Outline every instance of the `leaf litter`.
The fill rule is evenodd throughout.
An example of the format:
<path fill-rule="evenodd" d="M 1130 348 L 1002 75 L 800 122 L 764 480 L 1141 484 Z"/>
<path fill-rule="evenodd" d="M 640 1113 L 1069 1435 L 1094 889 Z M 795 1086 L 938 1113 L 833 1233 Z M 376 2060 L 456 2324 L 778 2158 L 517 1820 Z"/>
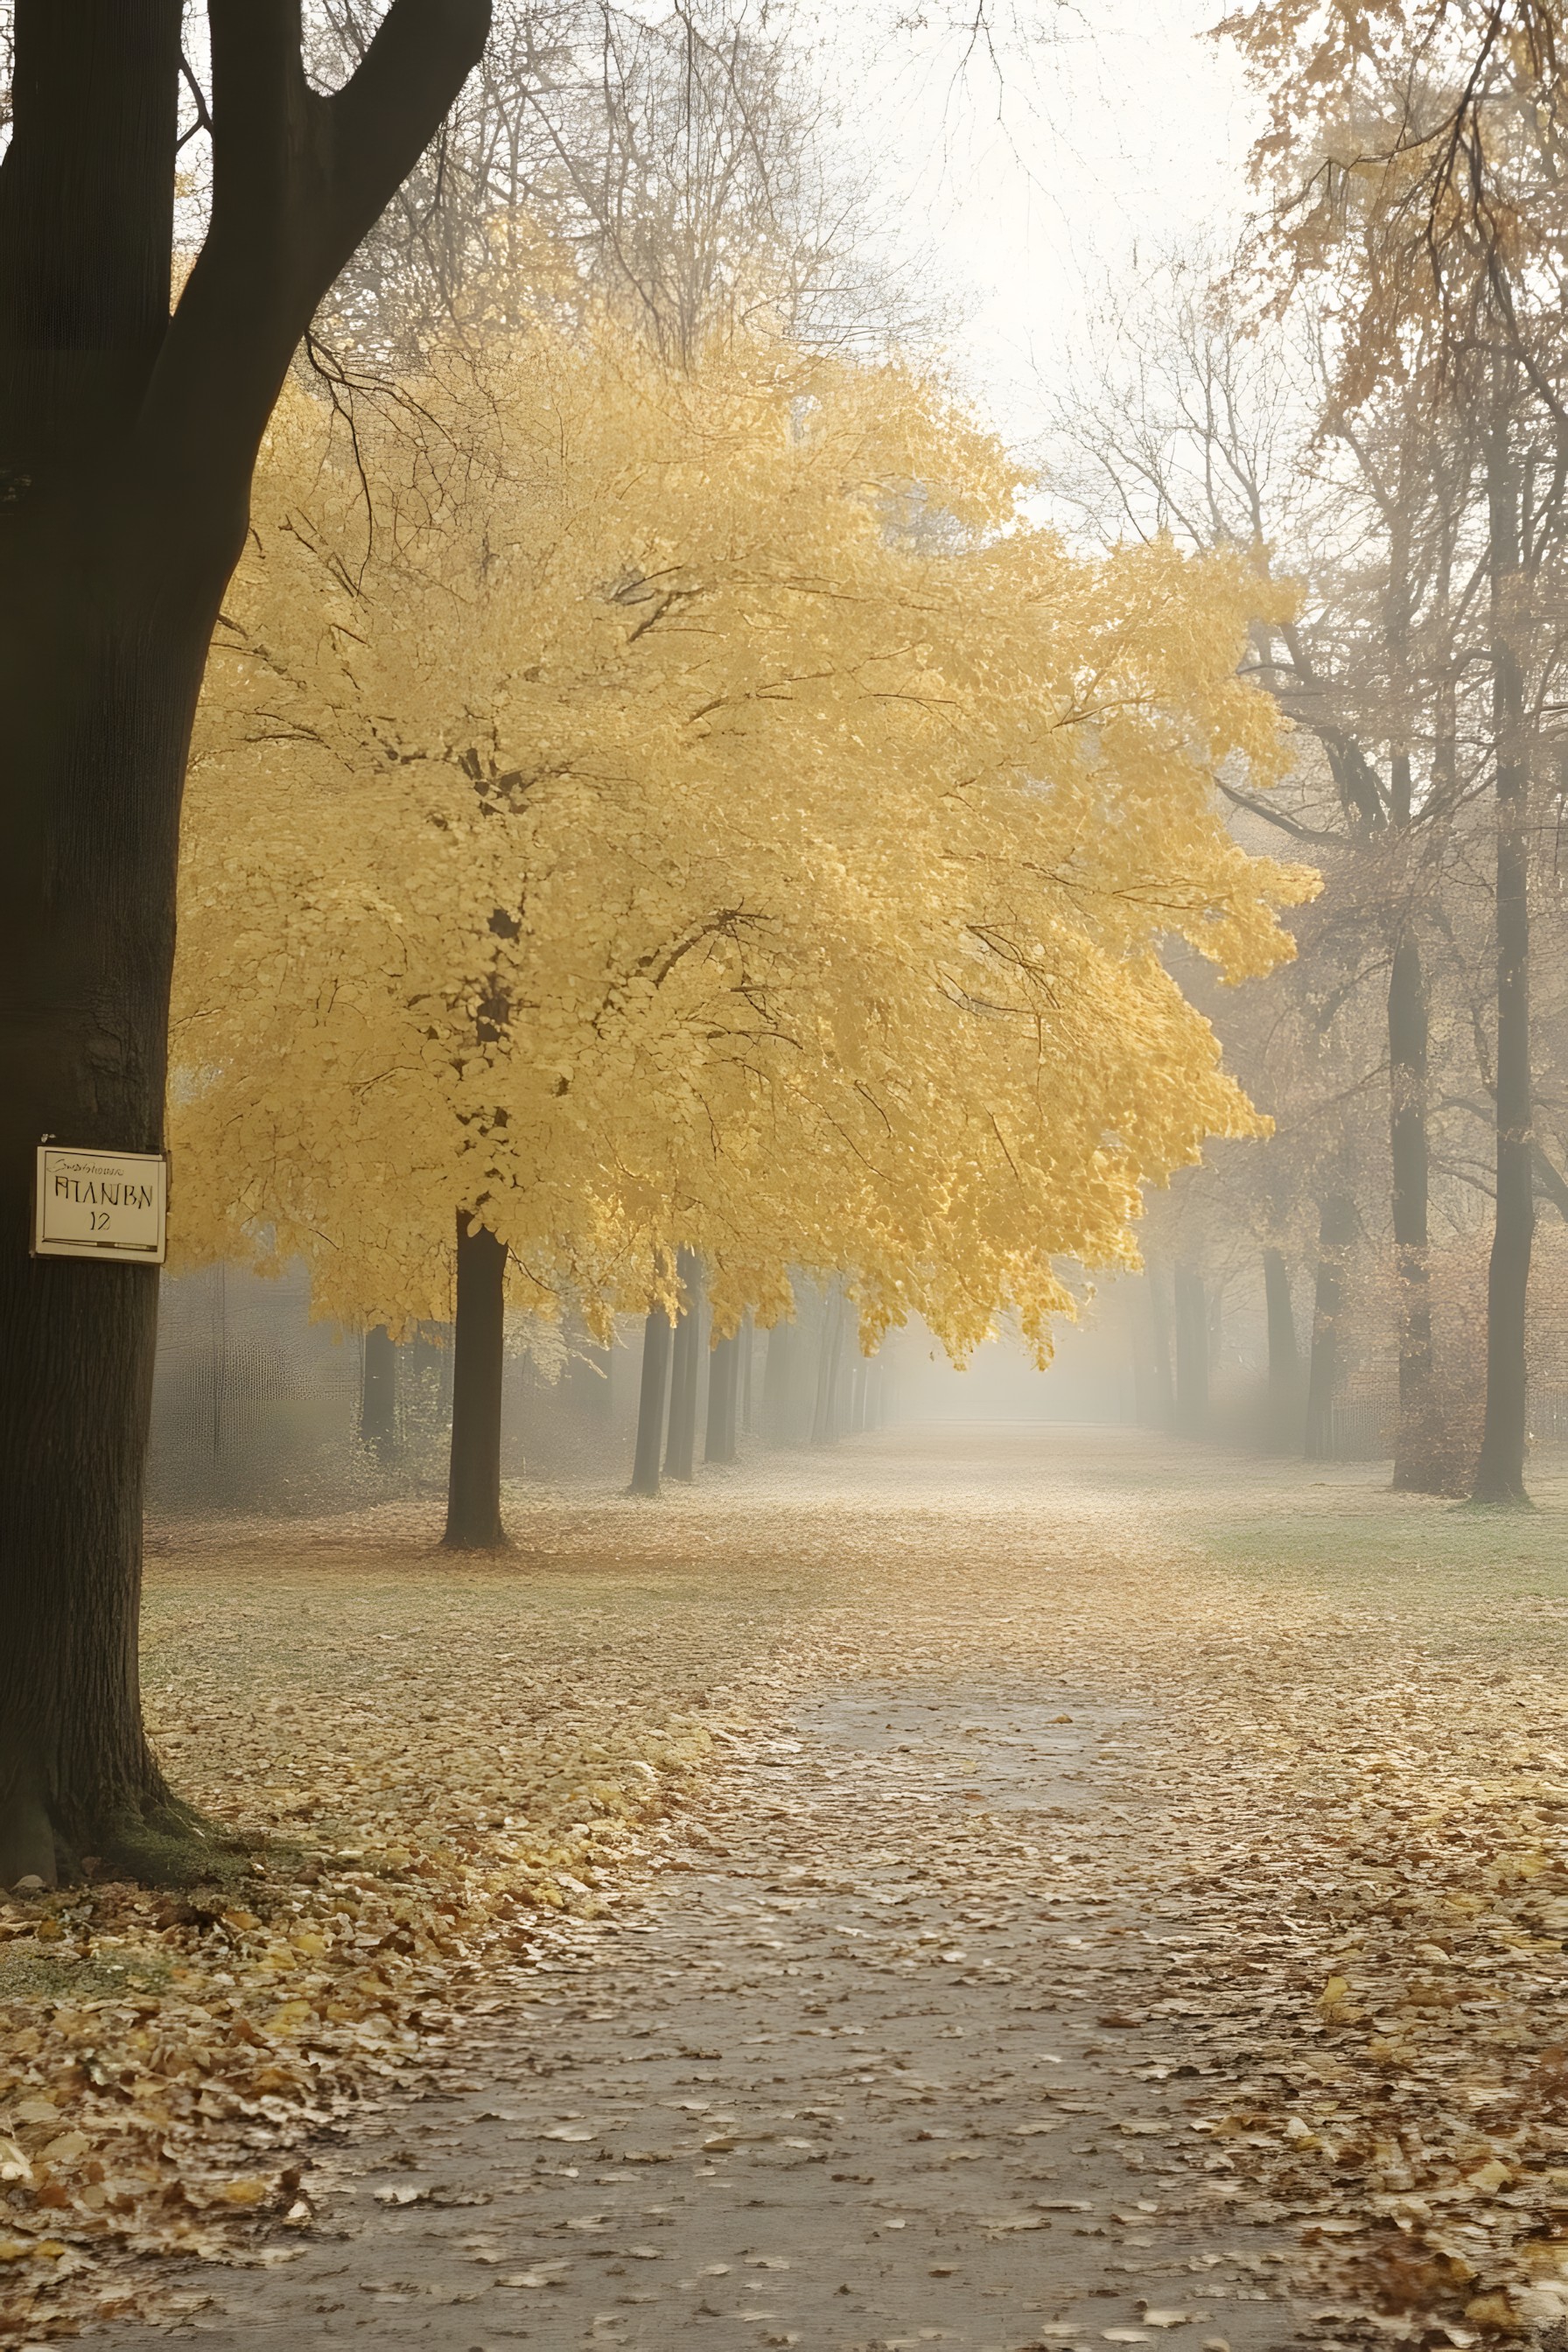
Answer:
<path fill-rule="evenodd" d="M 1335 1572 L 1331 1495 L 1310 1587 L 1214 1559 L 1215 1494 L 1131 1488 L 1108 1450 L 1100 1484 L 1053 1472 L 979 1489 L 965 1476 L 910 1499 L 910 1459 L 887 1441 L 821 1496 L 799 1467 L 766 1465 L 651 1514 L 600 1498 L 520 1495 L 523 1553 L 492 1570 L 429 1560 L 426 1518 L 406 1511 L 226 1544 L 206 1529 L 154 1567 L 148 1684 L 156 1738 L 174 1777 L 218 1819 L 279 1841 L 243 1888 L 172 1896 L 100 1885 L 0 1907 L 0 2336 L 21 2342 L 134 2305 L 150 2253 L 280 2261 L 313 2218 L 290 2152 L 461 2060 L 465 2019 L 611 1932 L 625 1894 L 709 1841 L 728 1760 L 784 1733 L 803 1698 L 826 1688 L 916 1689 L 940 1672 L 1051 1689 L 1053 1720 L 1124 1710 L 1097 1733 L 1092 1773 L 1110 1811 L 1074 1831 L 1075 1792 L 954 1813 L 934 1866 L 968 1869 L 974 1897 L 1138 1910 L 1147 1926 L 1085 1979 L 1113 2044 L 1160 2040 L 1147 2134 L 1240 2214 L 1288 2223 L 1333 2286 L 1320 2325 L 1338 2340 L 1554 2340 L 1568 2320 L 1568 1731 L 1562 1602 L 1384 1564 L 1375 1579 Z M 1289 1470 L 1264 1488 L 1248 1465 L 1250 1503 L 1314 1508 Z M 1184 2305 L 1154 2303 L 1139 2325 L 1179 2339 L 1193 2322 Z M 974 1780 L 971 1762 L 935 1772 L 950 1797 Z"/>

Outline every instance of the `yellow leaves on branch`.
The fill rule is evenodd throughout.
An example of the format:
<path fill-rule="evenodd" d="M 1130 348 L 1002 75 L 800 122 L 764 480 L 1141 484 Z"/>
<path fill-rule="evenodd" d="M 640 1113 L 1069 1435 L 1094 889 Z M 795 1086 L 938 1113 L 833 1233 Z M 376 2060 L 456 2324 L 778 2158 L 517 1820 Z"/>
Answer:
<path fill-rule="evenodd" d="M 1162 544 L 1081 562 L 1026 520 L 1016 468 L 936 383 L 906 368 L 808 355 L 768 337 L 731 340 L 680 373 L 603 316 L 453 356 L 346 428 L 300 387 L 279 408 L 258 478 L 252 540 L 213 657 L 187 807 L 175 1015 L 176 1241 L 187 1255 L 307 1255 L 321 1311 L 394 1325 L 448 1314 L 455 1216 L 473 1211 L 510 1245 L 516 1303 L 548 1312 L 567 1291 L 595 1313 L 646 1307 L 680 1244 L 704 1255 L 721 1328 L 749 1302 L 780 1312 L 789 1265 L 849 1272 L 868 1333 L 918 1309 L 960 1351 L 1011 1306 L 1040 1344 L 1068 1303 L 1052 1260 L 1125 1260 L 1141 1183 L 1258 1124 L 1158 956 L 1178 936 L 1239 979 L 1289 953 L 1273 908 L 1308 895 L 1312 877 L 1242 854 L 1215 813 L 1213 771 L 1226 761 L 1267 782 L 1283 756 L 1271 704 L 1236 676 L 1261 586 L 1240 560 L 1185 561 Z"/>

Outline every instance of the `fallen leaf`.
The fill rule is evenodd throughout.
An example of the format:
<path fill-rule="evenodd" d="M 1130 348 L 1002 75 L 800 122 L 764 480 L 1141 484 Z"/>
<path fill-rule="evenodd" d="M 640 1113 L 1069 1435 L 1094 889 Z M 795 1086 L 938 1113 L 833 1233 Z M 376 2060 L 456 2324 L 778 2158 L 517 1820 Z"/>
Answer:
<path fill-rule="evenodd" d="M 258 2176 L 239 2176 L 218 2185 L 216 2194 L 223 2201 L 239 2207 L 248 2207 L 261 2202 L 268 2192 L 268 2183 Z"/>

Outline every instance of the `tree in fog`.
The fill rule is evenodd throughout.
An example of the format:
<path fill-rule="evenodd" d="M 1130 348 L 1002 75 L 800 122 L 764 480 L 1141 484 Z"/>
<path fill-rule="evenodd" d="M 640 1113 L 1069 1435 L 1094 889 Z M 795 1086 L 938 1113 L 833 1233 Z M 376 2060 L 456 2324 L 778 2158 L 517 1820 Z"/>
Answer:
<path fill-rule="evenodd" d="M 485 57 L 433 144 L 336 287 L 324 357 L 356 371 L 413 366 L 435 337 L 521 322 L 529 314 L 541 236 L 668 358 L 689 358 L 716 326 L 765 310 L 797 340 L 819 346 L 909 325 L 910 300 L 890 257 L 869 173 L 791 16 L 732 0 L 679 6 L 654 24 L 603 0 L 500 0 Z M 321 0 L 319 31 L 324 64 L 340 70 L 363 51 L 375 12 L 362 0 Z"/>
<path fill-rule="evenodd" d="M 1258 631 L 1253 660 L 1294 720 L 1321 748 L 1280 795 L 1236 795 L 1244 816 L 1313 850 L 1329 881 L 1327 906 L 1312 919 L 1313 954 L 1352 972 L 1357 992 L 1381 992 L 1383 1026 L 1363 1028 L 1369 1074 L 1381 1066 L 1388 1091 L 1385 1201 L 1367 1203 L 1366 1230 L 1381 1234 L 1388 1220 L 1399 1387 L 1395 1486 L 1445 1492 L 1464 1474 L 1466 1413 L 1435 1349 L 1430 1264 L 1437 1186 L 1474 1181 L 1459 1106 L 1477 1086 L 1472 1019 L 1455 935 L 1473 928 L 1478 815 L 1490 725 L 1477 698 L 1489 673 L 1482 444 L 1448 395 L 1430 335 L 1347 399 L 1337 322 L 1322 295 L 1298 299 L 1282 327 L 1258 324 L 1237 281 L 1190 264 L 1165 273 L 1151 324 L 1115 320 L 1058 424 L 1068 488 L 1101 528 L 1171 529 L 1195 543 L 1237 543 L 1299 584 L 1300 607 L 1289 625 Z"/>
<path fill-rule="evenodd" d="M 211 223 L 171 315 L 175 191 L 182 138 L 182 0 L 16 0 L 10 139 L 0 171 L 0 709 L 13 820 L 5 871 L 5 1138 L 0 1168 L 7 1237 L 0 1290 L 0 1882 L 56 1875 L 92 1853 L 131 1869 L 177 1867 L 196 1826 L 168 1791 L 142 1731 L 136 1666 L 142 1478 L 155 1334 L 156 1268 L 26 1255 L 35 1148 L 43 1135 L 104 1149 L 154 1150 L 161 1145 L 179 811 L 187 743 L 210 634 L 245 536 L 252 462 L 275 397 L 318 303 L 419 153 L 481 49 L 488 0 L 395 0 L 356 73 L 330 95 L 310 87 L 301 55 L 299 0 L 210 0 Z"/>
<path fill-rule="evenodd" d="M 1154 950 L 1168 932 L 1238 978 L 1289 952 L 1272 910 L 1312 878 L 1241 852 L 1215 812 L 1215 766 L 1268 774 L 1279 753 L 1272 705 L 1236 674 L 1256 584 L 1247 565 L 1156 548 L 1075 562 L 1018 510 L 1018 471 L 932 380 L 738 330 L 689 365 L 595 303 L 561 299 L 522 333 L 405 386 L 403 408 L 349 434 L 301 389 L 279 417 L 214 674 L 188 824 L 179 1015 L 182 1233 L 207 1254 L 305 1254 L 321 1309 L 374 1325 L 449 1312 L 452 1246 L 483 1248 L 493 1393 L 507 1267 L 516 1304 L 549 1309 L 558 1285 L 602 1310 L 674 1305 L 676 1253 L 700 1255 L 721 1333 L 752 1302 L 768 1320 L 787 1303 L 789 1266 L 849 1275 L 867 1337 L 918 1310 L 960 1355 L 1011 1305 L 1038 1347 L 1067 1302 L 1053 1260 L 1124 1258 L 1140 1181 L 1196 1157 L 1205 1133 L 1247 1131 L 1251 1115 Z"/>
<path fill-rule="evenodd" d="M 1450 681 L 1484 745 L 1491 790 L 1494 988 L 1489 1084 L 1493 1107 L 1495 1217 L 1488 1289 L 1488 1403 L 1474 1496 L 1493 1505 L 1525 1501 L 1527 1312 L 1536 1178 L 1531 1051 L 1531 841 L 1541 796 L 1557 764 L 1562 649 L 1552 614 L 1560 593 L 1568 466 L 1568 348 L 1562 330 L 1562 84 L 1557 10 L 1539 0 L 1496 0 L 1463 11 L 1447 0 L 1416 0 L 1368 24 L 1362 12 L 1335 5 L 1307 15 L 1293 5 L 1262 5 L 1230 23 L 1270 101 L 1270 122 L 1257 152 L 1271 196 L 1272 265 L 1286 289 L 1311 281 L 1336 319 L 1332 406 L 1348 430 L 1394 387 L 1410 385 L 1465 455 L 1458 506 L 1477 541 L 1472 583 L 1480 663 Z"/>

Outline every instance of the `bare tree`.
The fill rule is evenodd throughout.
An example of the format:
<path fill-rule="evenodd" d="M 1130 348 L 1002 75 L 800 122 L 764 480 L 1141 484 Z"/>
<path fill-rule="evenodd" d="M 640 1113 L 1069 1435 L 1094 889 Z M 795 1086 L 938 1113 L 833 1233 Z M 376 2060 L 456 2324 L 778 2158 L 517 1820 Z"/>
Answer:
<path fill-rule="evenodd" d="M 1310 14 L 1270 0 L 1229 24 L 1269 97 L 1271 119 L 1257 155 L 1271 199 L 1262 256 L 1283 301 L 1310 282 L 1327 284 L 1342 326 L 1333 374 L 1333 408 L 1347 422 L 1415 373 L 1435 415 L 1478 450 L 1472 478 L 1482 520 L 1487 747 L 1491 786 L 1494 1001 L 1494 1230 L 1489 1274 L 1487 1414 L 1474 1494 L 1478 1503 L 1525 1504 L 1527 1300 L 1533 1241 L 1535 1171 L 1531 1038 L 1531 849 L 1537 796 L 1557 757 L 1556 681 L 1548 581 L 1561 567 L 1568 483 L 1568 345 L 1564 340 L 1564 106 L 1561 12 L 1552 0 L 1416 0 L 1376 22 L 1338 1 Z"/>
<path fill-rule="evenodd" d="M 1242 816 L 1325 867 L 1330 898 L 1306 930 L 1312 954 L 1384 991 L 1384 1023 L 1365 1041 L 1388 1086 L 1388 1194 L 1395 1276 L 1399 1395 L 1394 1486 L 1413 1491 L 1452 1491 L 1456 1465 L 1439 1407 L 1430 1298 L 1429 946 L 1459 826 L 1480 785 L 1460 720 L 1481 633 L 1484 535 L 1476 513 L 1477 450 L 1436 407 L 1420 373 L 1376 391 L 1354 415 L 1334 402 L 1331 356 L 1321 323 L 1307 310 L 1285 331 L 1258 330 L 1211 256 L 1163 264 L 1137 307 L 1105 321 L 1080 381 L 1058 404 L 1052 435 L 1058 493 L 1079 521 L 1102 534 L 1167 531 L 1191 546 L 1239 548 L 1287 593 L 1254 632 L 1254 668 L 1321 754 L 1300 764 L 1292 790 L 1259 798 L 1220 780 Z"/>
<path fill-rule="evenodd" d="M 763 310 L 801 340 L 835 341 L 910 328 L 917 318 L 890 255 L 868 164 L 853 152 L 817 57 L 788 14 L 740 0 L 687 0 L 654 24 L 603 0 L 500 0 L 485 60 L 420 165 L 359 252 L 334 298 L 335 340 L 362 367 L 406 368 L 433 336 L 460 326 L 521 322 L 538 294 L 541 242 L 569 257 L 577 281 L 622 304 L 664 355 L 686 362 L 717 326 Z M 342 73 L 363 51 L 374 17 L 369 0 L 317 0 L 317 46 L 323 73 Z"/>

